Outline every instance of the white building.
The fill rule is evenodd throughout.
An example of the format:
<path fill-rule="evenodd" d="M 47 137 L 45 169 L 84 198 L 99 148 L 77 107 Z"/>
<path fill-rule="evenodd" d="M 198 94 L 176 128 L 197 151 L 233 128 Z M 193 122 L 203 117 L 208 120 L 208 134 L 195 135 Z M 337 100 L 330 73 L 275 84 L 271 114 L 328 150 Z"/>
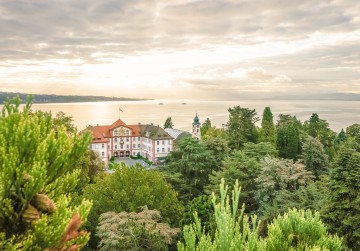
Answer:
<path fill-rule="evenodd" d="M 87 129 L 91 131 L 93 136 L 90 148 L 99 154 L 107 166 L 108 164 L 108 160 L 112 157 L 125 157 L 141 155 L 142 157 L 146 158 L 155 163 L 158 162 L 159 158 L 166 157 L 173 149 L 173 142 L 174 138 L 169 135 L 164 129 L 158 126 L 150 125 L 143 125 L 139 123 L 138 125 L 128 125 L 119 119 L 111 125 L 105 125 L 89 126 Z"/>

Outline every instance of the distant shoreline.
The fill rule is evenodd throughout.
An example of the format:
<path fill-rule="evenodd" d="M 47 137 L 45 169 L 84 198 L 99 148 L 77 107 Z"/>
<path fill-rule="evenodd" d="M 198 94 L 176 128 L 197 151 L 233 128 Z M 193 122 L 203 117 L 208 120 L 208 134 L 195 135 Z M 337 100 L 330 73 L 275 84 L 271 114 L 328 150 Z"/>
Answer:
<path fill-rule="evenodd" d="M 146 98 L 130 98 L 118 97 L 96 96 L 88 96 L 68 95 L 64 95 L 42 94 L 32 94 L 18 93 L 0 92 L 0 101 L 2 105 L 9 97 L 11 99 L 17 96 L 19 96 L 22 101 L 21 103 L 25 103 L 29 95 L 32 95 L 32 103 L 36 104 L 53 103 L 72 103 L 89 102 L 93 102 L 116 101 L 140 101 L 153 100 Z"/>

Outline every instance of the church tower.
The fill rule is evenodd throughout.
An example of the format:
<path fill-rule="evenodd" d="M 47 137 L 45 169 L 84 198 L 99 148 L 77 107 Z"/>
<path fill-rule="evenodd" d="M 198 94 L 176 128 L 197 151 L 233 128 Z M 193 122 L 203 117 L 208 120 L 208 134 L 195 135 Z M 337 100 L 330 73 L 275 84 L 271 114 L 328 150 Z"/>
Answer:
<path fill-rule="evenodd" d="M 200 142 L 201 140 L 201 125 L 199 121 L 199 119 L 197 115 L 197 112 L 196 115 L 192 124 L 192 136 L 193 138 L 197 138 Z"/>

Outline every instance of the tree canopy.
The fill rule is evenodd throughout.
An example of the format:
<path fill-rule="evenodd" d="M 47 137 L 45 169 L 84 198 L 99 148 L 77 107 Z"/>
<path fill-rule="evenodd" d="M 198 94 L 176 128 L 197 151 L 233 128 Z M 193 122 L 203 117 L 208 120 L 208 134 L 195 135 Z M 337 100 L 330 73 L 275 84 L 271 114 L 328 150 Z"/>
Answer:
<path fill-rule="evenodd" d="M 90 139 L 90 134 L 86 133 L 79 135 L 68 133 L 67 128 L 61 125 L 56 127 L 50 113 L 31 112 L 31 104 L 29 100 L 21 112 L 19 108 L 20 100 L 16 98 L 9 101 L 4 105 L 0 119 L 0 250 L 54 250 L 77 249 L 85 245 L 89 237 L 88 233 L 78 230 L 82 223 L 86 221 L 91 205 L 90 201 L 84 200 L 74 206 L 70 206 L 71 198 L 69 194 L 75 189 L 80 171 L 76 165 L 77 161 L 87 150 Z"/>

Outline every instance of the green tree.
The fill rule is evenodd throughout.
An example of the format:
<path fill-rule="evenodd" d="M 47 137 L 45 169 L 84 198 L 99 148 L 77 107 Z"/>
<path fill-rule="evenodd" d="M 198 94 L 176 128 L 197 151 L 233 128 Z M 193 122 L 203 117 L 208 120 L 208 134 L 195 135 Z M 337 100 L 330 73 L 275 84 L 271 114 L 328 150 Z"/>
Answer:
<path fill-rule="evenodd" d="M 273 120 L 273 115 L 271 111 L 270 107 L 265 107 L 262 118 L 260 134 L 260 141 L 263 142 L 269 142 L 275 144 L 276 135 L 275 134 L 275 126 Z"/>
<path fill-rule="evenodd" d="M 360 153 L 346 145 L 342 146 L 331 168 L 328 184 L 327 199 L 322 213 L 324 221 L 328 224 L 330 231 L 344 237 L 344 239 L 349 248 L 356 250 L 360 250 L 360 192 Z"/>
<path fill-rule="evenodd" d="M 177 246 L 179 251 L 186 251 L 190 250 L 201 251 L 215 251 L 220 250 L 224 251 L 237 250 L 251 250 L 249 251 L 261 250 L 261 244 L 259 240 L 257 220 L 256 216 L 251 217 L 251 219 L 246 215 L 244 215 L 244 205 L 240 211 L 238 211 L 239 205 L 240 187 L 236 181 L 231 197 L 232 205 L 230 205 L 230 199 L 227 193 L 229 187 L 225 185 L 224 178 L 220 185 L 220 199 L 219 203 L 214 193 L 212 195 L 212 200 L 215 213 L 216 231 L 214 237 L 204 231 L 201 220 L 198 217 L 196 212 L 194 215 L 195 219 L 195 223 L 188 225 L 183 228 L 183 232 L 184 242 L 178 242 Z"/>
<path fill-rule="evenodd" d="M 182 217 L 184 208 L 177 198 L 176 192 L 166 183 L 162 174 L 156 171 L 146 170 L 139 166 L 129 168 L 124 165 L 122 165 L 116 169 L 115 173 L 108 175 L 101 179 L 98 179 L 95 184 L 90 184 L 85 187 L 83 197 L 94 201 L 93 207 L 89 214 L 88 221 L 86 228 L 93 234 L 89 243 L 95 249 L 98 244 L 98 239 L 94 237 L 99 220 L 99 216 L 103 213 L 110 211 L 118 213 L 123 211 L 130 212 L 139 212 L 143 206 L 147 206 L 151 210 L 155 209 L 160 212 L 165 222 L 173 225 L 177 225 Z"/>
<path fill-rule="evenodd" d="M 202 137 L 205 135 L 208 130 L 212 127 L 211 122 L 209 118 L 207 118 L 202 125 L 201 129 L 201 133 Z"/>
<path fill-rule="evenodd" d="M 197 197 L 192 200 L 186 205 L 185 212 L 184 216 L 182 220 L 182 226 L 189 225 L 195 223 L 194 214 L 196 211 L 198 217 L 201 221 L 205 232 L 210 234 L 212 236 L 214 235 L 216 227 L 214 215 L 214 210 L 211 198 L 211 196 L 206 195 L 202 195 L 198 197 Z"/>
<path fill-rule="evenodd" d="M 356 124 L 358 123 L 351 125 L 346 128 L 346 134 L 351 137 L 355 139 L 359 144 L 360 142 L 360 124 Z"/>
<path fill-rule="evenodd" d="M 99 225 L 97 228 L 97 236 L 101 239 L 99 245 L 101 251 L 124 250 L 131 250 L 135 251 L 144 250 L 168 250 L 168 246 L 174 242 L 174 238 L 176 237 L 180 230 L 176 228 L 171 228 L 168 224 L 159 222 L 161 219 L 161 214 L 156 210 L 149 210 L 146 208 L 139 213 L 131 212 L 130 213 L 124 212 L 119 213 L 111 212 L 101 213 Z"/>
<path fill-rule="evenodd" d="M 90 235 L 83 231 L 78 231 L 82 223 L 86 221 L 91 205 L 90 201 L 84 200 L 74 207 L 70 206 L 71 198 L 68 194 L 75 189 L 80 171 L 76 165 L 77 161 L 85 152 L 90 142 L 90 134 L 86 133 L 81 135 L 69 134 L 64 126 L 54 127 L 54 121 L 49 113 L 31 112 L 30 99 L 21 112 L 19 108 L 20 102 L 19 98 L 7 101 L 2 110 L 0 121 L 0 250 L 75 250 L 85 245 Z"/>
<path fill-rule="evenodd" d="M 313 177 L 311 172 L 307 171 L 303 164 L 289 159 L 278 159 L 271 157 L 265 157 L 261 162 L 261 170 L 259 175 L 256 179 L 257 187 L 256 198 L 259 204 L 259 213 L 265 221 L 265 222 L 270 220 L 277 216 L 278 214 L 283 213 L 289 208 L 298 207 L 299 199 L 299 193 L 302 194 L 302 189 L 313 182 Z"/>
<path fill-rule="evenodd" d="M 279 152 L 279 156 L 283 158 L 288 158 L 296 160 L 301 152 L 301 148 L 300 133 L 301 123 L 294 117 L 287 115 L 280 114 L 279 119 L 277 126 L 277 134 L 276 145 Z"/>
<path fill-rule="evenodd" d="M 303 143 L 302 150 L 302 155 L 301 157 L 305 165 L 307 170 L 312 172 L 312 173 L 315 177 L 315 179 L 319 179 L 320 175 L 327 173 L 329 164 L 328 157 L 325 152 L 323 146 L 319 140 L 310 136 L 309 136 L 307 137 L 306 137 Z"/>
<path fill-rule="evenodd" d="M 342 128 L 340 132 L 337 136 L 336 141 L 337 144 L 340 144 L 347 141 L 347 136 L 344 130 Z"/>
<path fill-rule="evenodd" d="M 240 106 L 236 106 L 228 109 L 229 113 L 229 120 L 226 125 L 227 129 L 228 139 L 230 148 L 233 149 L 238 150 L 242 147 L 244 143 L 249 142 L 257 143 L 258 137 L 258 133 L 255 124 L 258 120 L 257 114 L 255 110 L 251 110 L 247 108 L 241 108 Z"/>
<path fill-rule="evenodd" d="M 242 192 L 240 196 L 241 201 L 245 203 L 247 206 L 246 208 L 247 212 L 253 212 L 258 209 L 258 204 L 255 198 L 255 193 L 257 189 L 255 180 L 258 176 L 260 171 L 260 163 L 256 158 L 247 156 L 244 152 L 240 151 L 235 151 L 228 157 L 224 160 L 222 169 L 216 172 L 214 172 L 209 176 L 210 182 L 208 186 L 207 184 L 205 191 L 207 194 L 211 194 L 212 192 L 217 190 L 218 185 L 221 181 L 221 179 L 225 178 L 231 186 L 235 184 L 236 180 L 242 188 Z"/>
<path fill-rule="evenodd" d="M 239 213 L 238 209 L 240 189 L 236 181 L 230 201 L 230 197 L 227 193 L 228 187 L 224 185 L 223 179 L 220 186 L 220 200 L 212 193 L 212 199 L 215 213 L 216 227 L 216 232 L 214 237 L 204 231 L 201 220 L 197 217 L 197 213 L 194 214 L 195 219 L 195 223 L 184 227 L 183 230 L 184 242 L 178 242 L 177 246 L 179 251 L 186 251 L 190 250 L 199 251 L 218 251 L 216 250 L 229 251 L 245 250 L 254 251 L 260 250 L 271 251 L 286 251 L 290 250 L 297 251 L 325 250 L 334 251 L 344 250 L 342 247 L 342 242 L 340 238 L 328 234 L 324 225 L 320 219 L 319 213 L 315 212 L 294 209 L 290 210 L 282 216 L 279 215 L 268 227 L 268 235 L 262 239 L 258 233 L 259 227 L 256 215 L 250 218 L 244 214 L 244 206 Z M 232 206 L 230 204 L 231 200 Z"/>
<path fill-rule="evenodd" d="M 315 113 L 313 113 L 309 120 L 304 122 L 304 126 L 303 127 L 305 132 L 309 135 L 313 137 L 318 139 L 322 144 L 324 147 L 325 151 L 329 156 L 331 158 L 335 155 L 335 151 L 334 144 L 336 137 L 336 133 L 330 129 L 329 124 L 326 120 L 320 119 L 318 115 Z"/>
<path fill-rule="evenodd" d="M 167 117 L 167 118 L 164 124 L 164 128 L 173 128 L 174 125 L 173 125 L 171 117 Z"/>
<path fill-rule="evenodd" d="M 227 136 L 225 130 L 223 129 L 218 128 L 214 127 L 210 127 L 203 136 L 202 138 L 204 142 L 211 138 L 220 138 L 226 140 L 227 140 Z"/>
<path fill-rule="evenodd" d="M 219 166 L 221 165 L 221 161 L 227 156 L 230 150 L 228 146 L 228 142 L 224 139 L 219 137 L 209 137 L 211 138 L 207 138 L 207 140 L 203 142 L 203 144 L 207 150 L 211 151 L 215 159 L 217 165 Z"/>
<path fill-rule="evenodd" d="M 70 116 L 66 116 L 66 114 L 64 112 L 60 111 L 56 114 L 56 116 L 57 117 L 53 118 L 53 124 L 56 130 L 57 127 L 64 126 L 66 129 L 68 133 L 76 133 L 77 129 L 73 123 L 73 118 Z"/>
<path fill-rule="evenodd" d="M 169 154 L 166 166 L 161 170 L 165 173 L 167 181 L 174 187 L 179 194 L 179 198 L 184 201 L 189 201 L 203 193 L 203 188 L 208 182 L 208 177 L 211 172 L 218 169 L 217 163 L 212 151 L 206 149 L 205 145 L 200 143 L 196 138 L 186 138 L 181 142 L 177 149 L 173 151 Z"/>
<path fill-rule="evenodd" d="M 344 250 L 342 246 L 342 241 L 339 237 L 330 235 L 327 230 L 324 224 L 321 220 L 318 212 L 313 213 L 312 211 L 308 210 L 304 211 L 304 210 L 291 209 L 282 216 L 280 214 L 268 227 L 268 234 L 264 241 L 264 246 L 262 250 L 271 251 L 286 251 L 290 250 L 299 251 L 322 250 L 337 251 Z"/>

